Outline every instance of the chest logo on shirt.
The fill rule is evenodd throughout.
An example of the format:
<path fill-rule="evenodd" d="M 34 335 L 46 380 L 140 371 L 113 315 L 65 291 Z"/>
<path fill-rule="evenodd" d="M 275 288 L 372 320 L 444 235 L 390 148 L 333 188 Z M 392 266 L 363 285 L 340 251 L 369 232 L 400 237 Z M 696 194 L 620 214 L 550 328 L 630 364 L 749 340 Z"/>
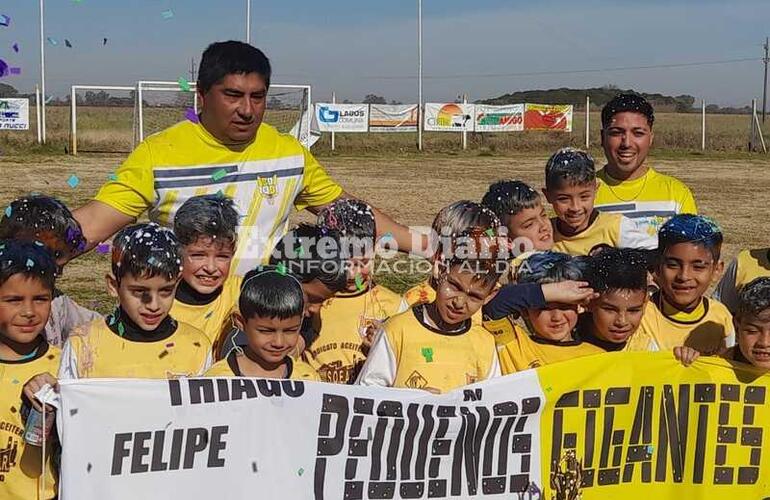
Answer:
<path fill-rule="evenodd" d="M 0 448 L 0 482 L 4 482 L 6 474 L 10 472 L 12 468 L 17 465 L 18 448 L 19 442 L 9 435 L 7 446 L 4 448 Z"/>
<path fill-rule="evenodd" d="M 273 175 L 272 177 L 258 177 L 257 180 L 259 191 L 263 197 L 264 197 L 271 203 L 273 203 L 274 199 L 277 195 L 278 191 L 277 186 L 277 175 Z"/>
<path fill-rule="evenodd" d="M 321 366 L 318 371 L 320 377 L 323 381 L 331 383 L 346 384 L 352 377 L 354 369 L 354 365 L 343 365 L 342 361 L 333 361 L 335 362 L 328 363 Z"/>
<path fill-rule="evenodd" d="M 419 372 L 415 370 L 410 375 L 405 382 L 406 387 L 413 389 L 426 389 L 428 382 Z"/>

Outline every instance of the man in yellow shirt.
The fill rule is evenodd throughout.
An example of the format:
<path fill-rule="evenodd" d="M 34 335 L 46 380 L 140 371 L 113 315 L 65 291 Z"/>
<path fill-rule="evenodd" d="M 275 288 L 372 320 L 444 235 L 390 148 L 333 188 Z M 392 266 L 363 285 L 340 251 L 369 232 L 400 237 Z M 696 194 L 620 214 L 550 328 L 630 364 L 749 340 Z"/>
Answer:
<path fill-rule="evenodd" d="M 220 192 L 233 199 L 242 218 L 233 265 L 234 274 L 240 275 L 259 264 L 267 262 L 271 249 L 286 231 L 292 208 L 309 210 L 314 213 L 336 199 L 346 195 L 341 187 L 331 179 L 309 151 L 292 136 L 280 133 L 273 127 L 262 122 L 265 111 L 271 73 L 270 62 L 261 50 L 241 42 L 230 41 L 211 44 L 202 55 L 197 87 L 201 111 L 198 123 L 184 121 L 149 137 L 136 148 L 117 171 L 113 179 L 101 187 L 94 200 L 74 212 L 75 217 L 81 224 L 90 248 L 132 222 L 148 209 L 150 220 L 166 226 L 171 225 L 176 211 L 189 197 Z M 410 230 L 376 210 L 378 229 L 393 236 L 400 249 L 411 250 Z"/>
<path fill-rule="evenodd" d="M 646 161 L 654 137 L 653 130 L 654 114 L 652 106 L 640 95 L 623 92 L 607 103 L 602 110 L 602 144 L 608 164 L 596 174 L 600 181 L 595 203 L 596 208 L 603 212 L 621 213 L 636 222 L 640 230 L 646 231 L 648 235 L 654 236 L 661 225 L 674 215 L 684 213 L 697 213 L 697 209 L 691 190 L 676 178 L 662 174 L 649 167 Z"/>

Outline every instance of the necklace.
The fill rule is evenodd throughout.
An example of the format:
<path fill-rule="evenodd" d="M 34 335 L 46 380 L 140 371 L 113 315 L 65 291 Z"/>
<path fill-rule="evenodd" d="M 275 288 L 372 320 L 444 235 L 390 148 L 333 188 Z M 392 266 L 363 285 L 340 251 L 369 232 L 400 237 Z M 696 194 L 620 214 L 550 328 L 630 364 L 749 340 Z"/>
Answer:
<path fill-rule="evenodd" d="M 618 195 L 613 188 L 609 183 L 605 182 L 605 184 L 613 195 L 614 197 L 623 202 L 629 202 L 634 201 L 641 195 L 645 188 L 648 179 L 649 169 L 644 175 L 644 180 L 642 185 L 638 192 L 635 195 L 628 199 L 626 199 Z M 609 173 L 605 173 L 607 174 L 608 177 L 613 177 Z M 618 185 L 622 184 L 622 180 Z M 606 172 L 606 166 L 604 171 Z"/>

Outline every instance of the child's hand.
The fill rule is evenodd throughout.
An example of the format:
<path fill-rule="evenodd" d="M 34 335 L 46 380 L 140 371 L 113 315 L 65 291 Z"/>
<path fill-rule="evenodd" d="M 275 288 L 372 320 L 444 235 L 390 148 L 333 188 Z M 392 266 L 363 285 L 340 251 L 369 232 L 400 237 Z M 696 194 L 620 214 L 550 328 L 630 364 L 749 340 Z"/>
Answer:
<path fill-rule="evenodd" d="M 586 304 L 600 295 L 594 291 L 587 282 L 579 281 L 563 281 L 565 282 L 543 284 L 541 287 L 546 303 L 582 304 Z"/>
<path fill-rule="evenodd" d="M 699 351 L 687 346 L 678 346 L 673 349 L 675 358 L 683 364 L 683 366 L 690 366 L 700 355 Z"/>
<path fill-rule="evenodd" d="M 50 385 L 57 393 L 59 390 L 58 380 L 54 376 L 46 372 L 35 376 L 25 383 L 23 390 L 23 394 L 38 411 L 42 411 L 42 403 L 35 398 L 35 394 L 41 390 L 46 384 Z"/>

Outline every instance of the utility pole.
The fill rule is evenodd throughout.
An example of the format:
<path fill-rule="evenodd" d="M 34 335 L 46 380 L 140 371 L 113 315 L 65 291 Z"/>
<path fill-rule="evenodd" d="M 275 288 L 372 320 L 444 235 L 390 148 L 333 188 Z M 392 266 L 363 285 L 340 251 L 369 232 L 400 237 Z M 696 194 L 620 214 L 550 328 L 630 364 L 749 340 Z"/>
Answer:
<path fill-rule="evenodd" d="M 191 59 L 191 64 L 189 73 L 190 77 L 190 82 L 196 82 L 197 80 L 196 70 L 195 65 L 195 60 L 193 56 Z"/>
<path fill-rule="evenodd" d="M 767 81 L 768 71 L 768 62 L 770 62 L 770 57 L 768 56 L 769 48 L 769 41 L 767 36 L 764 46 L 764 56 L 763 60 L 764 64 L 764 75 L 763 92 L 762 115 L 762 122 L 765 123 L 766 105 Z"/>

